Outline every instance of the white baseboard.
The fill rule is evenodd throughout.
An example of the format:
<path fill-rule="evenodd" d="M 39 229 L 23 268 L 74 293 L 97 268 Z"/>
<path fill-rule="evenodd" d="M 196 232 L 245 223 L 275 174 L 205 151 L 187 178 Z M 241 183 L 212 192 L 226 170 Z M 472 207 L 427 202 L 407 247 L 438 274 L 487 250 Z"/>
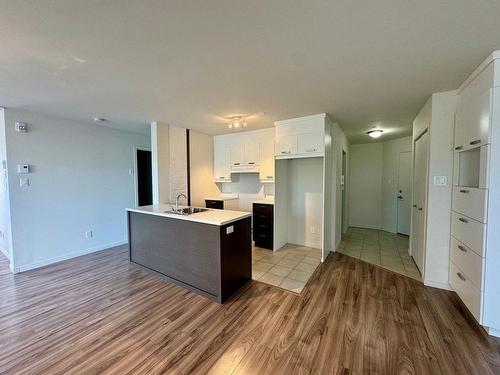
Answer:
<path fill-rule="evenodd" d="M 487 333 L 492 336 L 500 338 L 500 329 L 493 328 L 489 327 L 484 327 Z"/>
<path fill-rule="evenodd" d="M 10 262 L 10 254 L 8 254 L 8 253 L 4 248 L 0 247 L 0 251 Z"/>
<path fill-rule="evenodd" d="M 29 263 L 24 265 L 18 266 L 14 266 L 13 273 L 18 273 L 27 271 L 35 269 L 66 260 L 80 256 L 108 249 L 109 248 L 126 244 L 129 241 L 126 240 L 93 247 L 80 251 L 76 252 L 68 253 L 55 257 L 47 259 Z"/>
<path fill-rule="evenodd" d="M 425 280 L 424 283 L 425 286 L 427 286 L 442 289 L 446 290 L 453 291 L 453 290 L 448 282 L 444 282 L 428 280 Z"/>

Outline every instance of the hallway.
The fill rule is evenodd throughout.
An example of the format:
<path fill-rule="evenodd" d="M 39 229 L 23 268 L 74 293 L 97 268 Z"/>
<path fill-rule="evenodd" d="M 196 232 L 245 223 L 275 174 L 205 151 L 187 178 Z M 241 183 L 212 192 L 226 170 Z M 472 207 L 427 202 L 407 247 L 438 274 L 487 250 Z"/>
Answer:
<path fill-rule="evenodd" d="M 421 275 L 413 260 L 408 254 L 409 240 L 408 236 L 390 233 L 380 230 L 357 228 L 350 227 L 345 234 L 339 247 L 338 251 L 344 254 L 415 279 L 421 280 Z"/>

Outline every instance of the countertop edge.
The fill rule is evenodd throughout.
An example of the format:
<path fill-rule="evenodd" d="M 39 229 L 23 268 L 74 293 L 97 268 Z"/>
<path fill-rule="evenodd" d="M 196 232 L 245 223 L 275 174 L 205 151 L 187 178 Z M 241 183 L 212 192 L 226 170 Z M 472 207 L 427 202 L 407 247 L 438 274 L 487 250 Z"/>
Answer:
<path fill-rule="evenodd" d="M 222 226 L 243 219 L 253 216 L 251 212 L 242 212 L 241 216 L 235 218 L 222 221 L 215 221 L 205 220 L 198 218 L 193 217 L 190 215 L 183 215 L 169 214 L 157 212 L 148 211 L 140 210 L 142 209 L 127 208 L 126 211 L 131 212 L 140 213 L 150 215 L 181 220 L 189 221 L 218 226 Z"/>

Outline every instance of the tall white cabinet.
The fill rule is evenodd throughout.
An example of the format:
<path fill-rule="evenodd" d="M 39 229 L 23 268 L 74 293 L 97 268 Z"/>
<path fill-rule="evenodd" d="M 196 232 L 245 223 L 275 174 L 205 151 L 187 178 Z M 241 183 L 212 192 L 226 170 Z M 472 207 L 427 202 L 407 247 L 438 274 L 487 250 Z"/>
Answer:
<path fill-rule="evenodd" d="M 489 56 L 459 88 L 455 122 L 454 161 L 454 173 L 453 186 L 449 282 L 475 318 L 491 335 L 500 336 L 500 51 L 496 51 Z"/>
<path fill-rule="evenodd" d="M 275 251 L 287 243 L 322 248 L 322 261 L 333 248 L 331 232 L 333 228 L 332 191 L 336 185 L 333 181 L 332 169 L 333 165 L 332 140 L 332 123 L 326 113 L 275 122 L 276 137 L 275 141 L 276 169 L 275 192 L 275 228 L 274 245 Z"/>

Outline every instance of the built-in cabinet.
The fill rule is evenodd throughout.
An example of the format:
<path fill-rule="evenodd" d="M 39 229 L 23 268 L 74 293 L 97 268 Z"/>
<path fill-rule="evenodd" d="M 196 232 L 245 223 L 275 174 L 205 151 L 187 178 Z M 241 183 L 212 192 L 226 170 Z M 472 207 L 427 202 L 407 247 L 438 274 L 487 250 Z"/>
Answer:
<path fill-rule="evenodd" d="M 301 118 L 275 122 L 276 131 L 275 150 L 277 159 L 281 159 L 303 157 L 319 157 L 324 156 L 325 146 L 325 132 L 324 125 L 319 122 L 311 121 L 310 116 Z"/>
<path fill-rule="evenodd" d="M 213 177 L 215 182 L 227 182 L 231 181 L 231 173 L 258 173 L 262 183 L 274 182 L 274 129 L 265 129 L 238 133 L 222 135 L 214 137 L 214 173 Z"/>
<path fill-rule="evenodd" d="M 478 322 L 484 326 L 490 334 L 500 335 L 500 248 L 500 137 L 498 133 L 500 129 L 500 54 L 496 51 L 479 67 L 459 89 L 455 126 L 455 147 L 450 250 L 450 267 L 449 280 L 450 284 Z"/>

